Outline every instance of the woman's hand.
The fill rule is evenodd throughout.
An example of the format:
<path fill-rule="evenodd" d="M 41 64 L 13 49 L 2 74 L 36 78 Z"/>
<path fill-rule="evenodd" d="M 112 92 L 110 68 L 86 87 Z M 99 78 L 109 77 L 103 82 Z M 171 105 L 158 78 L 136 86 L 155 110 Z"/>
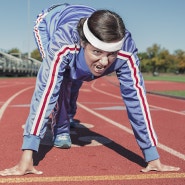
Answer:
<path fill-rule="evenodd" d="M 24 150 L 20 161 L 17 165 L 11 168 L 3 170 L 4 171 L 0 171 L 0 175 L 3 176 L 11 176 L 20 175 L 31 174 L 35 174 L 39 175 L 44 173 L 43 172 L 36 170 L 33 166 L 33 161 L 32 157 L 33 151 L 29 150 Z"/>
<path fill-rule="evenodd" d="M 148 163 L 147 167 L 141 170 L 142 172 L 157 171 L 161 172 L 172 171 L 178 171 L 181 169 L 178 167 L 170 166 L 162 164 L 158 158 L 157 160 L 151 161 Z"/>

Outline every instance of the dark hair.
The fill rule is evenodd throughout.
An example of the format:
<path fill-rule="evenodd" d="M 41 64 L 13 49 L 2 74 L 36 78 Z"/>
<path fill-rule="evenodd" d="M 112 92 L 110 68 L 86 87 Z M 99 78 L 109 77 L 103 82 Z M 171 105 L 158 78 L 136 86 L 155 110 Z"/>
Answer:
<path fill-rule="evenodd" d="M 125 27 L 124 23 L 122 19 L 119 15 L 114 12 L 107 10 L 97 10 L 89 17 L 88 22 L 88 26 L 91 32 L 100 40 L 106 42 L 110 42 L 122 40 L 125 35 Z M 84 18 L 80 20 L 78 24 L 78 30 L 81 40 L 85 42 L 88 42 L 83 32 L 83 25 L 86 19 L 87 18 Z"/>

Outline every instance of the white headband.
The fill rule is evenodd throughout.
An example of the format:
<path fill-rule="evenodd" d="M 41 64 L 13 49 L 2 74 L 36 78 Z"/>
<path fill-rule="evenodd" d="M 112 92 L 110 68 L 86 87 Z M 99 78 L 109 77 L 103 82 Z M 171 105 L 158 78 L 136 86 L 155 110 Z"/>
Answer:
<path fill-rule="evenodd" d="M 121 49 L 124 41 L 124 37 L 121 41 L 109 43 L 104 42 L 100 40 L 96 37 L 93 34 L 89 29 L 87 23 L 88 19 L 86 19 L 85 23 L 84 21 L 83 30 L 84 34 L 87 40 L 95 47 L 104 51 L 111 52 L 117 51 Z"/>

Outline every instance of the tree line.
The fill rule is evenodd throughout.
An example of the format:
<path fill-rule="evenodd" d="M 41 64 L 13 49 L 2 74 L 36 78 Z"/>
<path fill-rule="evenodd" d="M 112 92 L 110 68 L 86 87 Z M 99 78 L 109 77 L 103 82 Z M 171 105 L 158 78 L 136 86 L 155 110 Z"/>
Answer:
<path fill-rule="evenodd" d="M 141 72 L 154 73 L 152 74 L 165 73 L 173 73 L 180 74 L 178 73 L 184 74 L 185 72 L 185 51 L 180 50 L 176 50 L 172 55 L 167 49 L 162 49 L 159 45 L 155 44 L 152 46 L 147 48 L 146 52 L 138 52 L 138 55 L 141 62 L 140 64 L 140 68 Z M 31 52 L 31 57 L 36 59 L 40 61 L 42 61 L 42 59 L 38 50 L 39 49 L 36 49 Z M 13 48 L 7 53 L 21 53 L 18 48 Z M 26 53 L 22 55 L 24 56 L 28 56 L 28 53 Z"/>
<path fill-rule="evenodd" d="M 170 54 L 168 50 L 166 49 L 161 49 L 161 47 L 159 45 L 155 44 L 151 47 L 148 47 L 146 52 L 137 53 L 141 61 L 140 66 L 141 71 L 144 72 L 152 72 L 153 74 L 162 73 L 174 73 L 178 74 L 181 73 L 181 74 L 185 73 L 185 51 L 180 50 L 180 49 L 175 51 L 173 54 Z"/>

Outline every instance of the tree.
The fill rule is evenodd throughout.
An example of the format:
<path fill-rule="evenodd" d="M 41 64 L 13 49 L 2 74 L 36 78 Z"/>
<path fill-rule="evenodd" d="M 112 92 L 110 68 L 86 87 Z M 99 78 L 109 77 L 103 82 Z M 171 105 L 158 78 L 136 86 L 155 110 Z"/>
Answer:
<path fill-rule="evenodd" d="M 185 71 L 185 52 L 181 50 L 176 50 L 175 53 L 175 59 L 177 66 L 177 68 L 180 73 L 184 73 Z"/>
<path fill-rule="evenodd" d="M 153 74 L 158 71 L 159 63 L 160 63 L 159 61 L 159 57 L 158 57 L 161 50 L 160 46 L 156 44 L 155 44 L 151 47 L 147 48 L 147 50 L 149 61 L 148 61 L 150 66 L 152 67 L 152 72 Z"/>
<path fill-rule="evenodd" d="M 42 61 L 42 58 L 38 49 L 36 49 L 31 52 L 31 57 L 40 61 Z"/>
<path fill-rule="evenodd" d="M 7 54 L 16 53 L 20 54 L 21 53 L 19 49 L 17 48 L 13 48 L 7 52 L 9 53 Z"/>
<path fill-rule="evenodd" d="M 145 52 L 140 52 L 142 53 L 138 53 L 138 56 L 140 60 L 140 71 L 143 72 L 150 72 L 151 70 L 151 68 L 149 64 L 148 66 L 149 62 L 149 58 L 147 53 Z"/>
<path fill-rule="evenodd" d="M 158 66 L 158 70 L 161 72 L 167 72 L 167 69 L 171 67 L 173 62 L 172 58 L 173 58 L 170 54 L 168 50 L 164 49 L 160 51 L 158 55 L 159 60 L 158 58 L 157 63 L 156 65 Z"/>

